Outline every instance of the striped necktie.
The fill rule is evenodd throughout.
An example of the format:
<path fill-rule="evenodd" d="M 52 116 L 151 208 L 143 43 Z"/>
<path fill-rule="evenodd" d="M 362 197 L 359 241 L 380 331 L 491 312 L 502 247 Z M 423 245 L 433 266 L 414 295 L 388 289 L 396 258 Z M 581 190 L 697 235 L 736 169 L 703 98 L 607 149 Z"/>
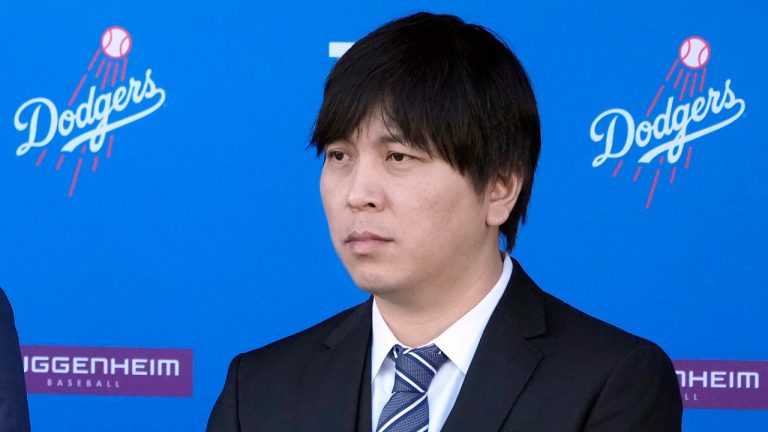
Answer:
<path fill-rule="evenodd" d="M 376 430 L 378 432 L 422 432 L 428 430 L 429 420 L 429 413 L 427 395 L 428 388 L 437 371 L 448 359 L 435 344 L 416 349 L 406 348 L 399 345 L 394 346 L 389 356 L 395 360 L 396 374 L 392 396 L 383 408 Z"/>

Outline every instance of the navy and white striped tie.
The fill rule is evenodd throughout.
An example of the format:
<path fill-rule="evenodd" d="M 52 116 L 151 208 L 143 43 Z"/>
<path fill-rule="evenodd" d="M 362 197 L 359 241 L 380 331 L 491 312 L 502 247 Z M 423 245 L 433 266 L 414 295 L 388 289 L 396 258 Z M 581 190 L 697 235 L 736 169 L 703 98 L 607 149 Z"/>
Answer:
<path fill-rule="evenodd" d="M 428 430 L 429 420 L 429 413 L 427 395 L 428 388 L 437 371 L 448 359 L 437 346 L 433 344 L 419 349 L 405 348 L 399 345 L 394 346 L 389 356 L 395 360 L 396 373 L 393 391 L 392 395 L 384 407 L 380 416 L 376 430 L 378 432 L 422 432 Z"/>

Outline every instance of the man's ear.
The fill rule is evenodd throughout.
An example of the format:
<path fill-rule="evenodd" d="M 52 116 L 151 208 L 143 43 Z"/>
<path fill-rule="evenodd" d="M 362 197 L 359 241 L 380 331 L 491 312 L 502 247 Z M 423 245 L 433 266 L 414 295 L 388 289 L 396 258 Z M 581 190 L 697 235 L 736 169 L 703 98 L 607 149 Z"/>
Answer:
<path fill-rule="evenodd" d="M 516 173 L 511 175 L 497 178 L 489 187 L 488 193 L 488 209 L 486 217 L 486 223 L 490 226 L 500 226 L 507 220 L 515 205 L 520 192 L 522 183 Z"/>

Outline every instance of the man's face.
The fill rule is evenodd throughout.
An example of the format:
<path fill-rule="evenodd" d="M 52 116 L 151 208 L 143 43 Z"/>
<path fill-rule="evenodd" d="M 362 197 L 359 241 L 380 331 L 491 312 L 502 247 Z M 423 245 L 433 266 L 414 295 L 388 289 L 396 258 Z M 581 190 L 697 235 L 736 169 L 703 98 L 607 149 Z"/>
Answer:
<path fill-rule="evenodd" d="M 419 289 L 425 285 L 448 284 L 459 279 L 467 263 L 484 251 L 498 247 L 498 230 L 487 224 L 488 194 L 478 195 L 468 178 L 460 174 L 445 161 L 398 142 L 397 131 L 388 129 L 379 114 L 371 116 L 350 139 L 328 144 L 320 182 L 321 196 L 335 249 L 352 278 L 360 288 L 378 295 Z"/>

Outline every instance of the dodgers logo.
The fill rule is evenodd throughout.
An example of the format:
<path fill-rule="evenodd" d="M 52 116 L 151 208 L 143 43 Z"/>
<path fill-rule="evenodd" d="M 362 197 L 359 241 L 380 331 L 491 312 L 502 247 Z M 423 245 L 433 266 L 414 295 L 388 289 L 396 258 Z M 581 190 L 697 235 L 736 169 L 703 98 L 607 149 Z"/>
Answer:
<path fill-rule="evenodd" d="M 103 160 L 111 158 L 115 141 L 115 131 L 153 113 L 163 105 L 167 93 L 153 81 L 151 69 L 146 69 L 139 77 L 127 76 L 128 56 L 133 47 L 133 40 L 127 30 L 118 26 L 109 27 L 102 35 L 100 47 L 96 51 L 65 107 L 58 106 L 50 99 L 43 97 L 35 97 L 21 104 L 15 113 L 14 124 L 16 130 L 24 134 L 25 140 L 16 149 L 17 157 L 36 157 L 36 167 L 40 167 L 45 161 L 48 153 L 58 151 L 58 158 L 49 158 L 56 171 L 70 171 L 72 175 L 69 185 L 68 196 L 73 196 L 81 171 L 89 166 L 92 173 L 96 173 L 101 155 Z"/>
<path fill-rule="evenodd" d="M 680 45 L 677 56 L 643 116 L 639 120 L 625 109 L 619 108 L 608 109 L 597 116 L 590 126 L 590 139 L 600 145 L 600 153 L 592 160 L 592 166 L 596 168 L 606 165 L 612 166 L 612 177 L 616 178 L 626 161 L 638 163 L 631 178 L 636 183 L 644 170 L 656 168 L 645 205 L 646 209 L 650 207 L 664 165 L 671 166 L 668 183 L 673 185 L 679 169 L 690 169 L 694 142 L 731 124 L 743 115 L 746 102 L 736 94 L 731 78 L 720 82 L 710 82 L 707 78 L 707 68 L 712 56 L 710 44 L 700 36 L 690 36 Z"/>

